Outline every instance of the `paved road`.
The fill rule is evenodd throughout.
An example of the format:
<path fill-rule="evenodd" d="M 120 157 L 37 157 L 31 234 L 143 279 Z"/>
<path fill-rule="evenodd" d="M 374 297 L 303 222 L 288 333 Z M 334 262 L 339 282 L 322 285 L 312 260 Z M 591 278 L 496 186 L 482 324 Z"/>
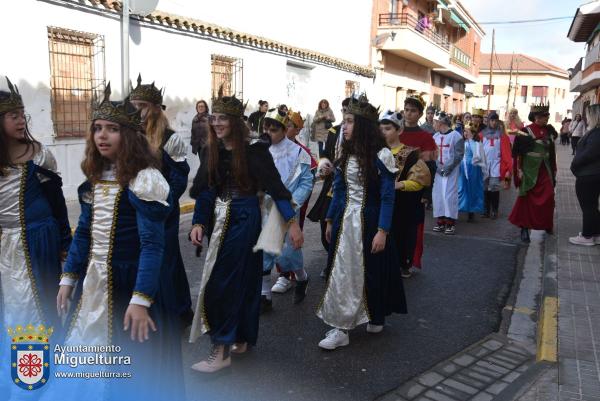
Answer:
<path fill-rule="evenodd" d="M 203 336 L 195 345 L 184 342 L 184 362 L 188 400 L 369 400 L 389 390 L 498 329 L 501 309 L 512 282 L 516 264 L 518 247 L 516 240 L 519 232 L 505 220 L 514 199 L 514 192 L 502 192 L 501 219 L 494 221 L 480 219 L 471 225 L 462 217 L 454 237 L 431 233 L 431 220 L 428 216 L 423 272 L 404 281 L 410 314 L 403 316 L 396 315 L 388 319 L 384 332 L 378 335 L 367 334 L 362 326 L 351 332 L 350 346 L 331 352 L 321 351 L 316 345 L 328 329 L 314 314 L 324 292 L 325 282 L 317 277 L 327 257 L 320 244 L 318 225 L 308 222 L 305 228 L 305 264 L 312 279 L 307 299 L 300 305 L 292 305 L 292 294 L 274 295 L 274 311 L 262 317 L 258 344 L 249 354 L 236 358 L 230 373 L 216 377 L 204 378 L 187 368 L 205 356 L 209 348 L 209 339 Z M 180 237 L 182 251 L 192 286 L 192 294 L 195 303 L 202 270 L 202 259 L 196 259 L 186 237 L 191 216 L 183 216 Z"/>

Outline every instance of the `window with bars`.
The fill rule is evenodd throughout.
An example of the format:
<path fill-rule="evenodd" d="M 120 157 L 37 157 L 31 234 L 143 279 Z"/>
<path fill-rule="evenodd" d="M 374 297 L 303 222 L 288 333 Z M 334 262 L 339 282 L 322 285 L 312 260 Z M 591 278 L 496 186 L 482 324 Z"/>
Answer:
<path fill-rule="evenodd" d="M 548 87 L 546 86 L 533 86 L 532 89 L 532 93 L 533 103 L 539 104 L 540 103 L 544 103 L 547 101 L 548 93 Z"/>
<path fill-rule="evenodd" d="M 56 137 L 85 137 L 89 129 L 93 102 L 97 100 L 104 88 L 105 78 L 104 36 L 54 27 L 48 27 L 48 37 L 51 79 L 51 106 L 54 129 Z"/>
<path fill-rule="evenodd" d="M 523 103 L 526 103 L 527 101 L 528 86 L 524 85 L 522 86 L 521 87 L 521 99 Z"/>
<path fill-rule="evenodd" d="M 243 100 L 243 60 L 241 59 L 212 54 L 211 57 L 211 63 L 212 67 L 211 71 L 212 81 L 211 85 L 213 98 L 218 97 L 219 88 L 223 87 L 223 96 L 231 96 L 235 95 L 238 99 Z"/>
<path fill-rule="evenodd" d="M 346 80 L 345 83 L 345 96 L 348 97 L 352 96 L 354 93 L 358 94 L 360 89 L 360 83 L 356 81 Z"/>

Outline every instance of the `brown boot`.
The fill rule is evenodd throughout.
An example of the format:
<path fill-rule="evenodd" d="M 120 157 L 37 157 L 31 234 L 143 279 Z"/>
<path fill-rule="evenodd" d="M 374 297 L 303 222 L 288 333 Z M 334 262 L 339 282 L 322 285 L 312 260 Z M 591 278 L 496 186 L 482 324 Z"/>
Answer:
<path fill-rule="evenodd" d="M 199 372 L 206 373 L 214 373 L 220 371 L 221 369 L 228 368 L 231 364 L 230 349 L 230 345 L 217 345 L 213 344 L 211 352 L 208 358 L 193 365 L 191 368 Z"/>

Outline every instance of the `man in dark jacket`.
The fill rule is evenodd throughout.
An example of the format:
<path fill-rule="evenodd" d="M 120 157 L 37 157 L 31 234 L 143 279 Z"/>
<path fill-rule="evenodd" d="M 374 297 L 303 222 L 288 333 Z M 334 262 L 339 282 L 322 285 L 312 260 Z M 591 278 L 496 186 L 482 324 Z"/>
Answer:
<path fill-rule="evenodd" d="M 574 157 L 571 164 L 571 170 L 576 177 L 575 190 L 582 212 L 583 221 L 582 230 L 577 236 L 569 238 L 569 242 L 576 245 L 591 246 L 600 244 L 600 213 L 599 209 L 600 183 L 600 104 L 589 106 L 587 113 L 588 126 L 594 128 L 589 131 L 579 140 Z"/>

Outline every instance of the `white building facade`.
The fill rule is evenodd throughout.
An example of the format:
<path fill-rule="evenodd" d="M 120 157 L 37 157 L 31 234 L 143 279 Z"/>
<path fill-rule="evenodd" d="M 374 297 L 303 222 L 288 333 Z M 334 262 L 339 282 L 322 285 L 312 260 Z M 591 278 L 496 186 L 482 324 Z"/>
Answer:
<path fill-rule="evenodd" d="M 268 100 L 271 107 L 283 103 L 305 115 L 314 113 L 320 99 L 328 99 L 339 123 L 341 102 L 352 90 L 372 91 L 373 71 L 367 66 L 298 46 L 294 46 L 186 17 L 171 15 L 162 11 L 158 10 L 145 18 L 132 17 L 130 29 L 130 79 L 134 82 L 140 72 L 145 84 L 155 80 L 157 87 L 165 87 L 164 104 L 173 129 L 188 139 L 197 100 L 204 99 L 209 103 L 217 87 L 224 83 L 227 90 L 249 102 L 246 115 L 255 110 L 259 100 Z M 70 200 L 76 198 L 76 188 L 85 179 L 79 166 L 83 157 L 92 99 L 101 94 L 105 84 L 110 80 L 114 99 L 121 99 L 121 40 L 120 3 L 115 1 L 79 0 L 20 0 L 1 4 L 2 15 L 27 16 L 27 18 L 6 18 L 0 26 L 0 34 L 3 39 L 3 56 L 0 62 L 0 76 L 8 76 L 19 88 L 32 121 L 30 128 L 34 137 L 50 147 L 56 157 L 63 179 L 65 196 Z M 357 47 L 348 59 L 363 61 L 369 58 L 370 15 L 365 14 L 363 29 L 366 44 Z M 197 158 L 190 153 L 191 179 L 197 167 Z M 327 39 L 329 47 L 331 40 L 347 41 L 338 26 L 339 36 Z M 248 19 L 254 16 L 236 14 L 235 18 Z M 225 4 L 211 3 L 211 6 L 225 8 Z M 1 79 L 0 89 L 5 89 L 5 81 Z M 335 0 L 341 5 L 347 3 Z"/>

